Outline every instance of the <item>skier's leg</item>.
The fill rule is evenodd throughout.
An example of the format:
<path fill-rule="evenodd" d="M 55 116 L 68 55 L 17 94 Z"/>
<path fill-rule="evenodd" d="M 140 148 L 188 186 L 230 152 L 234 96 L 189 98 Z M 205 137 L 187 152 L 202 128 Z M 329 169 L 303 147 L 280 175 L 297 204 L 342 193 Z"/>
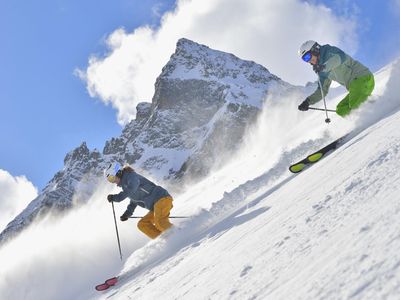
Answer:
<path fill-rule="evenodd" d="M 157 201 L 154 206 L 154 223 L 158 230 L 162 232 L 170 228 L 172 225 L 169 220 L 170 211 L 173 207 L 172 203 L 173 199 L 170 197 L 164 197 Z"/>
<path fill-rule="evenodd" d="M 372 92 L 374 88 L 374 78 L 372 74 L 370 75 L 364 76 L 356 79 L 351 82 L 349 86 L 349 93 L 337 106 L 336 110 L 337 114 L 343 117 L 347 115 L 354 109 L 358 108 L 368 97 Z"/>
<path fill-rule="evenodd" d="M 141 231 L 149 237 L 153 239 L 154 239 L 161 234 L 161 231 L 156 228 L 154 224 L 154 213 L 155 212 L 151 211 L 143 217 L 138 223 L 137 225 L 140 231 Z"/>
<path fill-rule="evenodd" d="M 347 94 L 345 98 L 341 101 L 338 104 L 336 108 L 336 113 L 340 116 L 344 117 L 345 116 L 349 113 L 351 109 L 349 103 L 349 95 L 351 94 Z"/>
<path fill-rule="evenodd" d="M 358 108 L 363 102 L 367 100 L 368 96 L 372 93 L 375 84 L 373 75 L 368 75 L 370 76 L 364 76 L 356 79 L 351 82 L 349 88 L 350 92 L 349 103 L 351 110 L 354 109 Z"/>

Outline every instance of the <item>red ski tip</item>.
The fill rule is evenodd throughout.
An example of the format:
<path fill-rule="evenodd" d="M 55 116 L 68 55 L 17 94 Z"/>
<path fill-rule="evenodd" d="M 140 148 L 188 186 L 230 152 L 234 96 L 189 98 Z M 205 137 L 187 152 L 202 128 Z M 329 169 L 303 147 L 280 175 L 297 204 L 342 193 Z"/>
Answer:
<path fill-rule="evenodd" d="M 112 277 L 114 278 L 107 279 L 105 282 L 105 283 L 97 285 L 95 288 L 98 291 L 103 291 L 108 289 L 108 288 L 113 286 L 118 283 L 118 277 Z"/>
<path fill-rule="evenodd" d="M 104 283 L 99 285 L 98 285 L 94 288 L 98 291 L 102 291 L 107 290 L 110 286 L 108 284 Z"/>
<path fill-rule="evenodd" d="M 112 277 L 114 278 L 111 278 L 105 281 L 105 283 L 109 285 L 109 286 L 113 286 L 118 282 L 118 278 L 116 277 Z"/>

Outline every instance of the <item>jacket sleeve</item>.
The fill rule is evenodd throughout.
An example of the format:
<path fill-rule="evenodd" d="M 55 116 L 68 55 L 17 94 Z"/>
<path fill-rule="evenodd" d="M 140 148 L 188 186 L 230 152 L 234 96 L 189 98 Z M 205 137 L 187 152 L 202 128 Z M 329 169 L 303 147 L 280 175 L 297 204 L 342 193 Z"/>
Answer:
<path fill-rule="evenodd" d="M 132 216 L 132 215 L 134 211 L 137 206 L 136 204 L 131 202 L 127 207 L 126 212 L 125 210 L 124 215 L 128 217 Z"/>
<path fill-rule="evenodd" d="M 128 179 L 127 183 L 127 187 L 120 192 L 120 193 L 113 196 L 113 201 L 116 202 L 120 202 L 122 201 L 130 195 L 134 194 L 137 190 L 139 186 L 140 182 L 138 176 L 132 176 Z"/>
<path fill-rule="evenodd" d="M 340 54 L 338 53 L 333 53 L 335 54 L 331 54 L 329 58 L 324 64 L 325 68 L 324 67 L 324 72 L 329 72 L 336 68 L 343 63 L 343 60 Z"/>
<path fill-rule="evenodd" d="M 332 81 L 324 74 L 326 72 L 321 72 L 319 76 L 320 76 L 320 80 L 322 87 L 323 92 L 326 97 L 327 94 Z M 322 99 L 321 89 L 319 84 L 318 82 L 318 86 L 314 93 L 307 97 L 309 101 L 309 104 L 314 104 L 318 102 Z"/>
<path fill-rule="evenodd" d="M 121 191 L 120 193 L 113 195 L 113 199 L 112 197 L 113 202 L 120 202 L 124 200 L 124 199 L 128 197 L 128 192 L 126 191 Z"/>

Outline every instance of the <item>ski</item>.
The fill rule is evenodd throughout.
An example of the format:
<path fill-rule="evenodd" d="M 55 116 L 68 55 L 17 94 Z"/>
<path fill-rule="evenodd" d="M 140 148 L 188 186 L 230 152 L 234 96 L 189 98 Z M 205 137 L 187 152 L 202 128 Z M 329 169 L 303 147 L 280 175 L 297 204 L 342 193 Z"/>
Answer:
<path fill-rule="evenodd" d="M 293 173 L 298 173 L 302 171 L 311 165 L 317 162 L 337 148 L 341 145 L 343 144 L 343 142 L 348 135 L 346 135 L 336 140 L 319 150 L 309 155 L 305 158 L 297 163 L 293 164 L 289 167 L 289 171 Z"/>
<path fill-rule="evenodd" d="M 98 291 L 104 291 L 111 287 L 116 285 L 118 282 L 118 277 L 113 277 L 108 279 L 103 283 L 98 285 L 94 288 Z"/>

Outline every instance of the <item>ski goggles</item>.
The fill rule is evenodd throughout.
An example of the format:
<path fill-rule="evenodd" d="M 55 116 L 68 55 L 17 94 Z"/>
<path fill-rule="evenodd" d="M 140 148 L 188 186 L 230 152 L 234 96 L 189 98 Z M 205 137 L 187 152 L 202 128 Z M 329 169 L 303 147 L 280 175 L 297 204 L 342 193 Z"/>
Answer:
<path fill-rule="evenodd" d="M 114 277 L 107 280 L 102 284 L 96 286 L 95 289 L 98 291 L 102 291 L 106 290 L 111 287 L 118 283 L 118 278 L 116 277 Z"/>
<path fill-rule="evenodd" d="M 107 178 L 107 180 L 111 183 L 115 183 L 117 179 L 117 176 L 112 175 L 108 175 Z"/>
<path fill-rule="evenodd" d="M 302 57 L 303 61 L 308 62 L 311 60 L 312 56 L 312 55 L 311 51 L 309 51 L 305 53 Z"/>

